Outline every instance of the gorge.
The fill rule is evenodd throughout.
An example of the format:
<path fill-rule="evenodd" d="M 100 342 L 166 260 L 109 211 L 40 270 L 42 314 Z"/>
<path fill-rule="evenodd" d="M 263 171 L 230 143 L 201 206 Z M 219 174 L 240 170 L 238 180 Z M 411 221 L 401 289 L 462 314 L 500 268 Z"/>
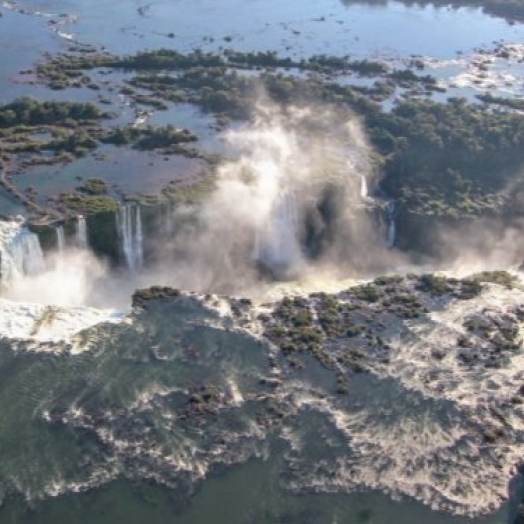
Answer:
<path fill-rule="evenodd" d="M 524 512 L 524 282 L 523 273 L 524 30 L 521 0 L 458 2 L 220 0 L 92 3 L 85 0 L 11 0 L 0 5 L 0 293 L 0 524 L 292 523 L 303 524 L 522 524 Z"/>

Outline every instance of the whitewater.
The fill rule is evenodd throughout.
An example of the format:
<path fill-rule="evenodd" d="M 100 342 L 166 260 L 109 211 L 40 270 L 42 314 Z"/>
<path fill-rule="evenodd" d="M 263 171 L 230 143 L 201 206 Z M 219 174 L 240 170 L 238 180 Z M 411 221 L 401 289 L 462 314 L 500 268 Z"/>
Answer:
<path fill-rule="evenodd" d="M 386 494 L 410 515 L 430 507 L 423 522 L 499 522 L 510 498 L 509 485 L 524 450 L 524 415 L 521 388 L 524 377 L 524 286 L 518 270 L 504 277 L 478 274 L 466 280 L 443 274 L 438 294 L 396 248 L 396 204 L 374 196 L 375 176 L 358 122 L 330 115 L 323 124 L 305 110 L 284 115 L 263 111 L 250 127 L 225 134 L 237 157 L 219 166 L 213 193 L 194 210 L 166 205 L 155 225 L 155 243 L 138 203 L 122 205 L 115 216 L 120 261 L 113 269 L 93 252 L 88 217 L 77 216 L 74 229 L 54 224 L 55 247 L 44 251 L 30 225 L 20 218 L 0 221 L 0 366 L 14 371 L 2 374 L 5 391 L 0 402 L 10 432 L 0 433 L 0 488 L 0 499 L 16 492 L 30 505 L 51 497 L 90 490 L 119 479 L 155 483 L 190 498 L 198 487 L 216 471 L 241 469 L 258 460 L 269 466 L 268 481 L 283 497 L 366 493 L 370 500 L 378 493 Z M 329 134 L 324 142 L 309 130 L 312 120 Z M 107 308 L 119 292 L 126 300 Z M 336 119 L 339 133 L 330 132 Z M 375 279 L 384 269 L 390 275 Z"/>

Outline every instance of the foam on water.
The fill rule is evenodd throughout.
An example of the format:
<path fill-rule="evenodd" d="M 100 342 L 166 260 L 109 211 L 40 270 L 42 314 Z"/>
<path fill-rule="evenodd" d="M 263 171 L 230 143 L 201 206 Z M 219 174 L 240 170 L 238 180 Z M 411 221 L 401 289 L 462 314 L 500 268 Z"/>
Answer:
<path fill-rule="evenodd" d="M 5 337 L 13 339 L 24 339 L 42 342 L 73 342 L 79 332 L 94 325 L 107 322 L 118 322 L 122 319 L 122 315 L 114 311 L 82 307 L 70 307 L 66 308 L 32 303 L 16 302 L 0 298 L 0 337 Z"/>
<path fill-rule="evenodd" d="M 333 390 L 334 373 L 347 373 L 340 364 L 330 371 L 305 359 L 300 375 L 289 369 L 279 349 L 264 342 L 261 313 L 271 314 L 271 303 L 252 307 L 250 302 L 218 296 L 180 293 L 171 301 L 160 300 L 124 319 L 112 312 L 80 307 L 61 307 L 0 300 L 0 337 L 5 347 L 0 355 L 5 359 L 10 347 L 19 359 L 28 351 L 63 353 L 48 373 L 52 382 L 56 365 L 65 367 L 64 380 L 78 385 L 64 387 L 70 401 L 57 404 L 52 394 L 44 403 L 31 393 L 26 402 L 39 401 L 28 412 L 37 413 L 45 424 L 58 422 L 70 429 L 93 435 L 100 446 L 96 466 L 66 482 L 60 468 L 37 479 L 16 478 L 27 499 L 89 488 L 123 475 L 131 479 L 152 479 L 168 487 L 193 486 L 220 465 L 234 465 L 267 453 L 271 436 L 277 436 L 290 444 L 282 472 L 283 486 L 294 493 L 348 493 L 363 489 L 387 492 L 393 497 L 410 497 L 434 509 L 462 515 L 484 515 L 501 506 L 515 465 L 524 452 L 524 411 L 509 402 L 524 381 L 524 357 L 521 350 L 508 354 L 506 362 L 496 368 L 481 365 L 489 356 L 490 342 L 468 332 L 463 324 L 470 319 L 501 327 L 519 323 L 524 293 L 518 286 L 512 289 L 486 284 L 482 294 L 470 300 L 457 300 L 450 296 L 435 298 L 428 293 L 417 292 L 430 313 L 415 320 L 391 320 L 380 335 L 391 348 L 388 362 L 368 356 L 370 376 L 347 375 L 350 395 L 336 395 Z M 457 357 L 457 337 L 470 336 L 480 360 L 465 366 Z M 485 428 L 504 429 L 504 436 L 493 442 L 485 439 Z M 314 323 L 318 320 L 317 297 L 312 296 L 309 305 Z M 354 300 L 349 292 L 337 295 L 341 307 Z M 14 226 L 8 224 L 3 230 L 7 246 Z M 438 348 L 444 356 L 436 360 L 431 350 Z M 318 279 L 313 288 L 323 287 Z M 414 286 L 408 278 L 403 285 Z M 88 360 L 96 351 L 96 361 Z"/>
<path fill-rule="evenodd" d="M 521 383 L 521 377 L 524 372 L 524 357 L 521 352 L 508 355 L 508 366 L 490 368 L 474 363 L 470 366 L 460 365 L 456 358 L 457 339 L 462 336 L 469 336 L 479 353 L 490 344 L 469 332 L 464 324 L 465 320 L 472 318 L 498 318 L 510 315 L 514 321 L 516 312 L 522 306 L 524 299 L 524 292 L 519 288 L 507 289 L 499 285 L 486 285 L 487 289 L 482 295 L 470 300 L 452 300 L 446 306 L 430 312 L 428 322 L 413 322 L 406 332 L 392 338 L 391 342 L 395 349 L 387 372 L 400 379 L 409 389 L 416 389 L 427 395 L 448 399 L 468 407 L 476 407 L 496 397 L 503 398 L 514 394 Z M 434 348 L 442 351 L 442 359 L 428 358 Z M 522 326 L 519 330 L 519 340 L 524 334 Z"/>
<path fill-rule="evenodd" d="M 480 429 L 451 404 L 429 401 L 401 392 L 394 383 L 382 383 L 371 380 L 367 387 L 369 392 L 353 391 L 353 402 L 345 406 L 312 390 L 306 385 L 284 388 L 298 411 L 296 420 L 289 420 L 292 429 L 283 430 L 282 436 L 290 442 L 291 451 L 288 457 L 293 473 L 289 479 L 289 488 L 297 492 L 349 492 L 364 488 L 386 492 L 394 497 L 409 496 L 422 501 L 436 510 L 468 515 L 487 513 L 498 507 L 507 494 L 508 477 L 498 471 L 499 459 L 497 450 L 483 450 L 476 435 Z M 323 442 L 321 449 L 315 442 Z"/>
<path fill-rule="evenodd" d="M 76 296 L 72 303 L 84 300 L 83 289 L 87 276 L 82 273 L 83 266 L 79 262 L 78 253 L 73 251 L 66 256 L 64 228 L 60 225 L 55 228 L 57 251 L 53 264 L 46 264 L 37 235 L 29 231 L 24 225 L 23 219 L 7 221 L 0 221 L 0 274 L 4 295 L 0 300 L 0 336 L 13 339 L 23 339 L 41 342 L 73 342 L 77 333 L 98 323 L 118 321 L 123 316 L 112 310 L 102 310 L 85 307 L 66 307 L 59 304 L 64 297 L 66 304 L 72 301 L 67 298 L 71 293 Z M 83 217 L 79 217 L 77 235 L 77 243 L 86 249 L 87 245 L 86 225 Z M 11 300 L 20 296 L 34 299 L 35 303 L 25 300 Z M 42 296 L 49 297 L 49 303 L 36 303 Z M 53 346 L 42 346 L 45 351 Z M 38 343 L 34 347 L 38 349 Z"/>
<path fill-rule="evenodd" d="M 511 402 L 524 380 L 524 355 L 521 350 L 507 352 L 504 364 L 489 365 L 494 344 L 467 329 L 467 322 L 472 321 L 491 330 L 494 326 L 519 325 L 517 316 L 524 299 L 524 293 L 519 289 L 507 289 L 498 285 L 489 285 L 487 290 L 480 296 L 471 300 L 452 300 L 439 306 L 435 303 L 427 321 L 406 323 L 406 329 L 388 339 L 392 348 L 390 363 L 377 367 L 382 377 L 395 377 L 406 389 L 418 392 L 427 398 L 448 400 L 458 407 L 476 430 L 469 429 L 462 437 L 470 435 L 468 447 L 458 453 L 456 449 L 450 448 L 457 462 L 451 470 L 458 472 L 454 483 L 462 482 L 462 488 L 451 485 L 441 488 L 441 494 L 449 499 L 450 507 L 454 503 L 483 512 L 495 507 L 507 495 L 508 483 L 524 452 L 524 410 Z M 501 432 L 504 437 L 496 444 L 487 444 L 483 432 L 487 429 Z M 462 361 L 457 353 L 457 340 L 469 340 L 461 350 L 464 357 Z M 523 329 L 519 327 L 518 340 L 522 341 Z M 457 435 L 454 440 L 459 441 L 461 437 Z"/>
<path fill-rule="evenodd" d="M 103 460 L 91 476 L 67 482 L 55 476 L 45 484 L 44 494 L 56 494 L 88 488 L 122 475 L 132 479 L 151 479 L 170 487 L 191 486 L 207 477 L 218 465 L 237 465 L 255 456 L 265 456 L 271 437 L 278 436 L 290 445 L 279 473 L 283 487 L 294 493 L 350 493 L 361 489 L 385 491 L 395 498 L 410 497 L 434 509 L 462 515 L 481 515 L 496 509 L 506 497 L 511 467 L 523 450 L 511 441 L 514 432 L 498 442 L 487 444 L 482 437 L 489 405 L 494 403 L 488 383 L 466 381 L 461 397 L 453 394 L 453 389 L 434 390 L 424 375 L 426 369 L 436 370 L 423 346 L 415 349 L 409 333 L 418 329 L 415 337 L 446 344 L 445 334 L 488 301 L 494 308 L 512 308 L 523 296 L 522 292 L 489 286 L 484 297 L 468 301 L 433 304 L 426 331 L 415 322 L 392 326 L 383 336 L 394 345 L 400 331 L 404 339 L 391 350 L 391 364 L 372 363 L 372 374 L 349 376 L 349 396 L 333 394 L 331 371 L 311 362 L 297 375 L 281 365 L 277 349 L 247 335 L 250 329 L 239 321 L 234 298 L 226 309 L 227 299 L 181 294 L 173 303 L 158 302 L 153 311 L 135 312 L 130 323 L 117 325 L 114 329 L 96 328 L 84 334 L 97 353 L 94 361 L 78 361 L 77 366 L 89 366 L 78 373 L 87 380 L 78 382 L 70 405 L 41 405 L 41 418 L 92 435 L 101 443 Z M 47 315 L 45 307 L 35 311 L 35 306 L 21 305 L 16 318 L 30 317 L 20 332 L 26 334 Z M 508 367 L 498 370 L 485 370 L 485 377 L 501 382 L 515 380 L 510 390 L 518 383 L 517 372 Z M 458 366 L 444 360 L 444 375 L 461 372 Z M 254 317 L 269 307 L 265 304 L 245 313 Z M 234 328 L 227 315 L 236 317 L 241 329 Z M 513 362 L 517 368 L 523 366 L 518 356 Z M 509 416 L 508 421 L 518 430 L 518 424 Z"/>

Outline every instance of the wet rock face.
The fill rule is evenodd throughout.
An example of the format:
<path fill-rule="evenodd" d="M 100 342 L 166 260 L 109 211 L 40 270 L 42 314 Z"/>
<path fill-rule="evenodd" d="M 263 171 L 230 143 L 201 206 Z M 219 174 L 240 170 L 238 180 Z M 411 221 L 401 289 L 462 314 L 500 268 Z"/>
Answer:
<path fill-rule="evenodd" d="M 493 282 L 512 281 L 503 275 L 487 274 L 464 280 L 433 276 L 387 277 L 334 294 L 321 293 L 289 297 L 261 309 L 248 300 L 190 294 L 162 286 L 135 292 L 133 314 L 121 324 L 97 326 L 81 333 L 86 345 L 82 353 L 39 353 L 26 342 L 3 340 L 0 346 L 0 409 L 12 431 L 0 433 L 0 490 L 19 490 L 29 499 L 95 487 L 117 477 L 139 480 L 150 479 L 188 496 L 213 472 L 245 463 L 249 458 L 263 456 L 274 461 L 275 486 L 294 493 L 341 492 L 369 489 L 412 498 L 443 511 L 469 515 L 487 514 L 507 499 L 507 483 L 521 450 L 524 414 L 520 401 L 524 375 L 520 368 L 523 291 Z M 470 363 L 463 356 L 472 346 L 481 356 Z M 31 475 L 20 466 L 31 460 Z M 31 395 L 23 393 L 30 383 Z M 276 441 L 281 453 L 273 452 Z"/>
<path fill-rule="evenodd" d="M 88 242 L 94 253 L 110 261 L 111 265 L 115 266 L 119 265 L 121 256 L 120 249 L 120 242 L 117 229 L 116 216 L 115 212 L 105 212 L 88 216 L 87 221 Z"/>

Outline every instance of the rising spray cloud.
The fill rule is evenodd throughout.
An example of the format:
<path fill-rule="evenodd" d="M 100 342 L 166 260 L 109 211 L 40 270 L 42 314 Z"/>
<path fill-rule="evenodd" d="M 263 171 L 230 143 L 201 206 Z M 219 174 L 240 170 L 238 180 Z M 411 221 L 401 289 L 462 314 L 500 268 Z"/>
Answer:
<path fill-rule="evenodd" d="M 134 289 L 154 284 L 164 284 L 194 291 L 257 295 L 272 279 L 315 282 L 318 290 L 341 278 L 369 275 L 382 270 L 391 263 L 392 255 L 386 248 L 385 236 L 374 218 L 377 204 L 368 194 L 375 182 L 371 151 L 357 118 L 352 113 L 340 114 L 326 106 L 281 108 L 266 103 L 259 104 L 251 122 L 223 133 L 229 157 L 217 168 L 214 191 L 199 205 L 190 209 L 178 207 L 174 212 L 172 234 L 157 241 L 156 266 L 133 272 L 132 278 L 108 278 L 104 268 L 91 259 L 87 249 L 62 251 L 43 274 L 18 281 L 9 294 L 12 298 L 25 299 L 38 288 L 38 301 L 75 305 L 88 303 L 102 305 L 126 302 Z"/>
<path fill-rule="evenodd" d="M 215 190 L 199 208 L 197 218 L 179 230 L 165 250 L 164 260 L 175 258 L 176 262 L 169 267 L 169 276 L 172 283 L 180 287 L 205 291 L 243 293 L 259 283 L 260 275 L 265 274 L 277 279 L 298 279 L 328 265 L 342 274 L 377 270 L 377 260 L 382 263 L 387 250 L 384 241 L 373 220 L 373 201 L 368 195 L 362 196 L 363 177 L 369 187 L 374 183 L 372 153 L 357 118 L 351 113 L 339 114 L 326 107 L 289 107 L 283 110 L 267 103 L 259 105 L 251 123 L 224 133 L 231 159 L 222 163 L 217 172 Z M 174 220 L 180 224 L 182 211 L 177 210 Z"/>

